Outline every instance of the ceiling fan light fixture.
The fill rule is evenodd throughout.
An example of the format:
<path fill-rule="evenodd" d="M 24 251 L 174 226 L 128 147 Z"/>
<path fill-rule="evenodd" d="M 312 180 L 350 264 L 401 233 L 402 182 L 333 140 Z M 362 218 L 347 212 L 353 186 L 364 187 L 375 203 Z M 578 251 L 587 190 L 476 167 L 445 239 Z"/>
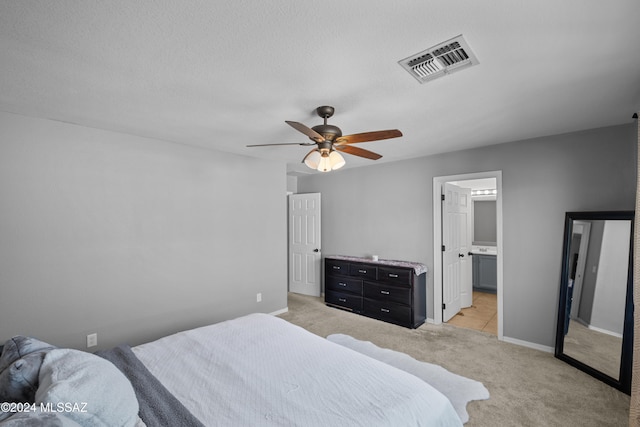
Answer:
<path fill-rule="evenodd" d="M 334 151 L 325 150 L 321 150 L 320 155 L 320 159 L 318 165 L 316 169 L 321 172 L 327 172 L 338 169 L 344 166 L 346 162 L 342 156 L 338 152 Z"/>
<path fill-rule="evenodd" d="M 332 170 L 331 167 L 330 161 L 328 156 L 326 157 L 322 157 L 317 168 L 318 171 L 323 172 L 328 172 Z"/>
<path fill-rule="evenodd" d="M 321 153 L 317 150 L 315 150 L 311 152 L 305 157 L 304 162 L 309 168 L 313 169 L 317 169 L 320 164 L 321 158 Z"/>
<path fill-rule="evenodd" d="M 342 167 L 346 164 L 346 162 L 342 156 L 341 154 L 336 151 L 332 151 L 329 155 L 329 159 L 331 164 L 332 170 L 336 170 L 341 168 Z"/>

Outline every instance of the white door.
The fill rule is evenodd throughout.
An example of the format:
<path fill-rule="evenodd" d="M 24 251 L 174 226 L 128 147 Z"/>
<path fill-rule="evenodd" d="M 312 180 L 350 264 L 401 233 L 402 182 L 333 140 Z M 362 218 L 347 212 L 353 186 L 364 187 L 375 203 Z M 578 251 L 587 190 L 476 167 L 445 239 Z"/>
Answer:
<path fill-rule="evenodd" d="M 321 197 L 320 193 L 311 193 L 307 194 L 294 194 L 289 196 L 289 291 L 314 296 L 320 296 L 321 284 L 321 254 L 320 249 Z"/>
<path fill-rule="evenodd" d="M 460 257 L 461 269 L 461 308 L 471 307 L 473 302 L 472 258 L 470 254 L 472 247 L 473 208 L 472 204 L 470 188 L 460 188 L 459 210 L 459 214 L 461 230 L 460 235 L 460 253 L 463 257 Z"/>
<path fill-rule="evenodd" d="M 459 312 L 464 303 L 470 306 L 472 297 L 471 264 L 468 254 L 470 249 L 468 221 L 470 205 L 470 190 L 459 187 L 445 182 L 443 190 L 444 195 L 442 216 L 443 268 L 443 281 L 442 285 L 443 305 L 443 321 L 446 322 Z"/>

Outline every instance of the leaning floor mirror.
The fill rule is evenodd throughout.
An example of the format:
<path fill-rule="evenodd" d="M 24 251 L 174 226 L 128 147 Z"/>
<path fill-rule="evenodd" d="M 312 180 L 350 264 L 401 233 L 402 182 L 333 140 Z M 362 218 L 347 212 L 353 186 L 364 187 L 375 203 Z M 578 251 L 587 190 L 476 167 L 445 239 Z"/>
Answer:
<path fill-rule="evenodd" d="M 633 258 L 632 249 L 634 211 L 608 211 L 604 212 L 566 212 L 561 279 L 555 353 L 556 357 L 630 395 L 631 384 L 633 329 L 632 262 Z"/>

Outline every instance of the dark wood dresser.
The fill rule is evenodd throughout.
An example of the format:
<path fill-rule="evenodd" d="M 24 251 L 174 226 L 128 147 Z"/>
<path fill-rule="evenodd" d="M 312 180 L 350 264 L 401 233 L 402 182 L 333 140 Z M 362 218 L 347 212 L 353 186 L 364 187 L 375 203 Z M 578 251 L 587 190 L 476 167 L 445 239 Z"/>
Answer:
<path fill-rule="evenodd" d="M 327 256 L 325 260 L 325 303 L 330 306 L 351 311 L 363 315 L 410 328 L 417 328 L 425 322 L 426 316 L 426 268 L 423 264 L 400 261 L 383 260 L 375 261 L 365 258 L 342 256 Z"/>

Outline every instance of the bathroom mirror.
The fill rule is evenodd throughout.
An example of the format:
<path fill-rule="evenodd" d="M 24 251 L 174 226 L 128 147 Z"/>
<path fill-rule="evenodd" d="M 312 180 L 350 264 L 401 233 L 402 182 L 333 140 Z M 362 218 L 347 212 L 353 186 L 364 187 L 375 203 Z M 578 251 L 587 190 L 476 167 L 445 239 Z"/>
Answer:
<path fill-rule="evenodd" d="M 566 212 L 555 353 L 556 357 L 630 395 L 633 333 L 632 263 L 633 257 L 632 248 L 634 211 L 608 211 L 604 212 Z"/>

